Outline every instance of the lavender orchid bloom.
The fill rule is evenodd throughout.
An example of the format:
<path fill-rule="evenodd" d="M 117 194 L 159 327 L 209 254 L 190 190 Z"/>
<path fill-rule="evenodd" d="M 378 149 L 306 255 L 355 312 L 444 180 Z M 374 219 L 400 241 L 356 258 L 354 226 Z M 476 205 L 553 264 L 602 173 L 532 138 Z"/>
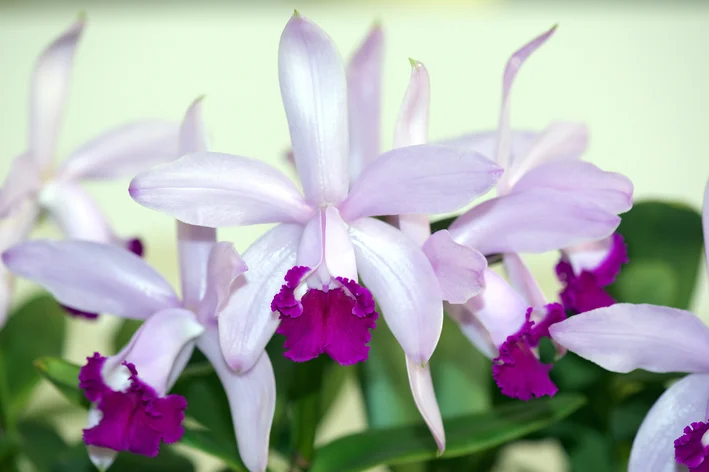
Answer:
<path fill-rule="evenodd" d="M 423 366 L 434 351 L 442 328 L 441 292 L 435 274 L 421 248 L 396 229 L 371 217 L 380 215 L 446 212 L 456 210 L 491 187 L 501 175 L 498 167 L 474 152 L 429 145 L 401 147 L 379 156 L 350 187 L 348 175 L 348 137 L 347 86 L 344 65 L 330 37 L 314 23 L 296 13 L 285 27 L 279 47 L 279 76 L 296 165 L 306 198 L 283 174 L 259 162 L 244 157 L 212 153 L 193 154 L 139 175 L 131 183 L 131 194 L 140 204 L 169 213 L 188 223 L 213 227 L 262 223 L 280 223 L 245 252 L 244 257 L 251 270 L 245 276 L 245 286 L 233 296 L 219 318 L 221 345 L 229 365 L 237 371 L 249 371 L 276 329 L 286 337 L 287 356 L 296 361 L 306 361 L 324 353 L 344 365 L 367 359 L 370 334 L 376 319 L 374 297 L 378 301 L 382 314 L 410 360 Z M 360 276 L 368 288 L 357 284 Z"/>
<path fill-rule="evenodd" d="M 267 462 L 270 429 L 275 407 L 275 377 L 268 357 L 264 352 L 256 358 L 254 368 L 240 375 L 229 368 L 219 348 L 217 316 L 224 307 L 237 278 L 246 270 L 246 266 L 230 243 L 216 243 L 216 230 L 177 222 L 183 299 L 179 299 L 167 282 L 140 258 L 131 252 L 115 246 L 85 241 L 35 241 L 23 243 L 5 252 L 2 259 L 10 270 L 43 286 L 63 304 L 81 311 L 110 313 L 123 317 L 145 320 L 128 345 L 116 355 L 108 357 L 95 353 L 80 372 L 80 386 L 92 403 L 88 426 L 83 436 L 93 463 L 101 469 L 110 466 L 119 450 L 150 456 L 156 456 L 161 442 L 170 443 L 178 441 L 183 433 L 182 422 L 187 404 L 183 396 L 167 394 L 185 366 L 195 346 L 209 359 L 222 383 L 228 398 L 241 457 L 250 471 L 265 471 Z M 186 153 L 207 149 L 202 131 L 200 102 L 196 102 L 187 112 L 180 136 L 181 150 Z"/>
<path fill-rule="evenodd" d="M 497 186 L 499 196 L 472 209 L 451 225 L 450 231 L 456 241 L 476 248 L 485 254 L 519 252 L 541 252 L 562 249 L 562 257 L 556 269 L 558 277 L 565 285 L 561 297 L 566 308 L 578 312 L 612 304 L 613 300 L 603 289 L 616 278 L 622 264 L 627 263 L 627 254 L 621 235 L 612 233 L 619 221 L 615 215 L 629 210 L 632 205 L 633 184 L 623 175 L 604 171 L 592 164 L 580 160 L 588 141 L 588 129 L 581 123 L 554 123 L 540 133 L 511 132 L 509 122 L 509 98 L 512 84 L 523 62 L 554 33 L 553 28 L 516 52 L 508 62 L 504 75 L 502 107 L 498 131 L 475 134 L 450 140 L 445 143 L 495 154 L 497 162 L 505 168 L 505 174 Z"/>
<path fill-rule="evenodd" d="M 113 130 L 89 142 L 75 151 L 61 165 L 56 166 L 54 161 L 61 122 L 69 93 L 71 73 L 76 47 L 84 29 L 84 19 L 80 18 L 48 46 L 36 61 L 31 84 L 29 133 L 27 151 L 15 158 L 0 192 L 0 251 L 25 239 L 37 220 L 40 210 L 46 210 L 68 238 L 88 240 L 123 245 L 139 255 L 143 250 L 140 240 L 119 238 L 113 231 L 94 200 L 77 184 L 82 180 L 117 178 L 129 176 L 144 168 L 177 157 L 178 124 L 157 120 L 135 122 Z M 0 327 L 4 324 L 12 293 L 12 275 L 0 264 Z M 73 313 L 91 317 L 96 314 Z"/>
<path fill-rule="evenodd" d="M 608 370 L 625 373 L 639 368 L 654 372 L 686 372 L 691 374 L 671 386 L 658 400 L 648 413 L 639 429 L 633 444 L 628 468 L 629 472 L 674 472 L 681 463 L 693 472 L 709 471 L 709 446 L 707 441 L 709 426 L 709 328 L 693 314 L 685 310 L 649 305 L 617 304 L 577 315 L 551 327 L 550 332 L 554 340 L 568 349 Z M 704 240 L 709 240 L 709 184 L 704 193 L 703 213 Z M 709 265 L 709 252 L 706 259 Z"/>

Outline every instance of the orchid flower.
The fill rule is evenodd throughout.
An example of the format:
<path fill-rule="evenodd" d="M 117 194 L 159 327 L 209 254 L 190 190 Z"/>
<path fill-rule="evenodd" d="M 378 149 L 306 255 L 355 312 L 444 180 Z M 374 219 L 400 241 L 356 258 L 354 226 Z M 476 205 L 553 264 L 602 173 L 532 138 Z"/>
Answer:
<path fill-rule="evenodd" d="M 508 61 L 503 77 L 503 94 L 499 128 L 496 133 L 483 133 L 448 141 L 444 144 L 495 154 L 497 164 L 505 168 L 505 173 L 497 185 L 498 196 L 475 206 L 453 222 L 448 230 L 454 242 L 488 255 L 503 253 L 508 276 L 513 286 L 487 267 L 483 272 L 482 292 L 460 305 L 448 304 L 447 311 L 456 320 L 467 337 L 484 353 L 493 359 L 493 377 L 504 394 L 525 400 L 545 395 L 553 395 L 558 391 L 548 376 L 551 366 L 540 363 L 536 350 L 541 338 L 549 336 L 548 329 L 551 324 L 565 318 L 563 306 L 547 302 L 517 252 L 541 252 L 568 247 L 610 237 L 619 223 L 617 213 L 627 210 L 631 204 L 632 186 L 626 177 L 602 171 L 595 166 L 577 159 L 586 146 L 586 129 L 582 125 L 570 123 L 554 124 L 538 136 L 525 132 L 512 132 L 509 125 L 510 93 L 513 82 L 523 62 L 555 32 L 553 27 L 515 52 Z"/>
<path fill-rule="evenodd" d="M 560 297 L 567 309 L 579 312 L 614 303 L 612 299 L 602 288 L 613 282 L 623 264 L 627 262 L 626 249 L 620 234 L 611 234 L 620 221 L 615 215 L 629 210 L 632 205 L 633 184 L 622 174 L 603 171 L 594 165 L 580 160 L 589 140 L 586 125 L 569 122 L 553 123 L 540 133 L 511 132 L 509 121 L 511 86 L 523 62 L 555 32 L 554 27 L 517 51 L 507 63 L 503 80 L 503 97 L 498 131 L 468 135 L 445 142 L 450 145 L 463 146 L 496 156 L 496 162 L 506 170 L 497 185 L 498 197 L 485 202 L 469 211 L 451 225 L 450 231 L 456 241 L 475 248 L 485 254 L 519 252 L 543 252 L 562 249 L 562 257 L 556 269 L 559 278 L 565 285 Z"/>
<path fill-rule="evenodd" d="M 684 310 L 652 305 L 616 304 L 577 315 L 550 328 L 550 332 L 554 340 L 568 349 L 610 371 L 626 373 L 638 368 L 654 372 L 686 372 L 691 374 L 674 384 L 661 396 L 648 413 L 640 427 L 633 443 L 628 472 L 665 472 L 678 470 L 675 464 L 683 464 L 693 472 L 701 472 L 709 470 L 709 403 L 709 343 L 709 328 L 693 314 Z M 704 193 L 703 216 L 704 239 L 709 242 L 709 184 Z M 706 260 L 709 265 L 709 252 Z"/>
<path fill-rule="evenodd" d="M 88 241 L 30 241 L 14 247 L 4 253 L 3 261 L 12 272 L 40 284 L 55 296 L 60 303 L 81 311 L 102 312 L 145 321 L 127 345 L 119 354 L 108 357 L 95 353 L 80 371 L 80 386 L 92 404 L 89 414 L 89 424 L 83 436 L 93 463 L 102 470 L 110 466 L 119 450 L 155 457 L 161 442 L 170 443 L 178 441 L 183 433 L 182 422 L 187 402 L 182 396 L 167 394 L 187 363 L 195 346 L 209 359 L 222 383 L 228 398 L 241 457 L 250 471 L 265 471 L 267 462 L 270 429 L 275 407 L 275 378 L 269 358 L 264 352 L 254 359 L 254 367 L 247 372 L 237 373 L 229 368 L 219 346 L 217 315 L 225 306 L 235 279 L 246 270 L 246 265 L 230 243 L 216 242 L 216 230 L 178 222 L 178 241 L 183 299 L 179 299 L 167 282 L 138 256 L 120 247 Z M 180 147 L 184 153 L 207 149 L 202 130 L 200 102 L 195 102 L 187 113 L 181 130 Z"/>
<path fill-rule="evenodd" d="M 46 210 L 68 238 L 106 242 L 124 246 L 141 255 L 143 248 L 139 239 L 125 240 L 116 236 L 94 200 L 77 184 L 82 180 L 108 179 L 134 175 L 138 170 L 176 157 L 178 125 L 166 121 L 154 120 L 135 122 L 108 132 L 87 143 L 72 153 L 62 164 L 57 166 L 54 161 L 61 122 L 69 93 L 71 73 L 76 47 L 84 29 L 84 19 L 80 18 L 44 50 L 36 61 L 31 84 L 29 133 L 27 150 L 14 159 L 0 193 L 0 251 L 25 239 L 36 222 L 41 210 Z M 0 265 L 0 327 L 4 323 L 11 300 L 13 280 L 6 268 Z M 82 315 L 93 317 L 97 315 L 88 313 Z"/>
<path fill-rule="evenodd" d="M 219 328 L 222 350 L 231 368 L 248 372 L 275 331 L 285 336 L 286 357 L 301 363 L 325 353 L 343 366 L 366 360 L 369 340 L 378 315 L 375 309 L 375 298 L 384 317 L 410 362 L 423 367 L 432 355 L 442 330 L 442 293 L 434 271 L 419 245 L 395 228 L 371 217 L 383 215 L 438 213 L 456 210 L 490 188 L 498 180 L 501 169 L 477 153 L 434 145 L 401 146 L 378 157 L 349 186 L 347 86 L 345 69 L 331 37 L 309 20 L 296 13 L 283 30 L 279 51 L 279 77 L 296 165 L 305 196 L 279 171 L 245 157 L 212 153 L 193 154 L 136 176 L 129 189 L 135 200 L 148 207 L 164 211 L 185 222 L 210 227 L 280 222 L 243 254 L 250 266 L 243 288 L 234 294 L 220 316 Z M 366 288 L 358 283 L 360 276 Z"/>

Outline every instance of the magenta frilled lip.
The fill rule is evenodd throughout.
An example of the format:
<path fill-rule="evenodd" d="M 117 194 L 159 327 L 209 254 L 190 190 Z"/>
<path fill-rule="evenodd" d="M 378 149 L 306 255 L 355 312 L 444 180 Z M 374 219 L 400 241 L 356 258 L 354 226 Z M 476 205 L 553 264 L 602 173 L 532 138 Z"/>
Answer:
<path fill-rule="evenodd" d="M 702 422 L 694 422 L 690 425 L 686 426 L 681 437 L 677 438 L 674 443 L 675 453 L 675 458 L 678 464 L 682 464 L 688 467 L 690 472 L 709 472 L 709 460 L 706 459 L 709 454 L 709 443 L 704 439 L 709 429 L 709 424 Z"/>
<path fill-rule="evenodd" d="M 623 238 L 619 233 L 614 233 L 606 256 L 597 266 L 584 268 L 580 273 L 576 273 L 567 258 L 562 258 L 556 267 L 556 273 L 559 280 L 563 283 L 564 287 L 560 293 L 560 297 L 566 309 L 580 313 L 614 304 L 615 300 L 605 291 L 605 287 L 613 283 L 620 271 L 622 266 L 628 262 L 627 248 Z"/>
<path fill-rule="evenodd" d="M 526 321 L 518 332 L 508 337 L 499 349 L 499 356 L 494 359 L 492 369 L 493 377 L 501 391 L 504 395 L 526 401 L 548 395 L 552 396 L 556 394 L 558 389 L 551 380 L 549 376 L 552 366 L 541 362 L 534 351 L 542 337 L 549 337 L 549 326 L 566 318 L 563 308 L 560 304 L 550 304 L 546 307 L 546 315 L 541 320 L 536 322 L 531 320 L 533 309 L 529 308 L 526 314 Z"/>
<path fill-rule="evenodd" d="M 274 298 L 271 305 L 272 311 L 280 313 L 281 322 L 276 332 L 285 336 L 285 356 L 293 361 L 302 362 L 313 359 L 325 353 L 341 365 L 350 365 L 367 359 L 369 350 L 368 344 L 371 339 L 371 330 L 375 328 L 378 316 L 372 296 L 369 291 L 352 280 L 340 277 L 335 278 L 332 284 L 323 290 L 308 288 L 305 294 L 298 301 L 295 292 L 311 269 L 303 266 L 295 266 L 286 273 L 285 282 L 280 291 Z"/>
<path fill-rule="evenodd" d="M 134 365 L 126 362 L 122 364 L 130 373 L 127 387 L 122 390 L 114 390 L 106 384 L 101 373 L 107 358 L 95 353 L 81 370 L 79 376 L 79 387 L 84 390 L 85 395 L 101 412 L 101 418 L 97 424 L 84 430 L 83 436 L 84 444 L 153 457 L 158 454 L 161 441 L 170 444 L 178 441 L 184 433 L 182 423 L 187 403 L 184 397 L 177 395 L 159 396 L 154 389 L 141 380 Z"/>

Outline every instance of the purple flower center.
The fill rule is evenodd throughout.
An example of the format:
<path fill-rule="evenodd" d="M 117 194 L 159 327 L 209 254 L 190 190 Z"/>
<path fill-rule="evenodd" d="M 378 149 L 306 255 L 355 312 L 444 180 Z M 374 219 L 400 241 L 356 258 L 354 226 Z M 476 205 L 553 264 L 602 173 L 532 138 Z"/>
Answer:
<path fill-rule="evenodd" d="M 272 311 L 279 312 L 281 322 L 276 332 L 285 336 L 285 356 L 296 362 L 304 362 L 315 358 L 324 353 L 343 366 L 367 360 L 371 336 L 371 330 L 375 328 L 378 316 L 373 298 L 369 291 L 352 280 L 341 277 L 337 277 L 331 287 L 321 290 L 309 288 L 299 301 L 294 293 L 311 269 L 307 267 L 295 266 L 286 273 L 285 282 L 279 293 L 275 295 L 271 305 Z"/>
<path fill-rule="evenodd" d="M 60 303 L 60 307 L 69 315 L 73 317 L 79 318 L 83 318 L 93 320 L 97 319 L 99 315 L 98 313 L 88 312 L 83 311 L 64 305 Z"/>
<path fill-rule="evenodd" d="M 508 337 L 499 349 L 499 356 L 493 359 L 492 375 L 502 393 L 507 396 L 527 401 L 533 398 L 538 398 L 546 395 L 553 396 L 558 390 L 548 375 L 553 366 L 541 363 L 533 349 L 538 346 L 541 337 L 549 337 L 549 326 L 566 318 L 562 305 L 554 303 L 546 306 L 546 314 L 543 319 L 537 322 L 531 320 L 532 308 L 527 309 L 526 321 L 518 332 Z"/>
<path fill-rule="evenodd" d="M 182 436 L 184 431 L 182 424 L 187 403 L 184 397 L 177 395 L 159 396 L 155 390 L 140 379 L 134 365 L 127 362 L 122 363 L 130 371 L 129 386 L 123 391 L 115 391 L 105 383 L 101 372 L 107 358 L 95 353 L 81 370 L 79 376 L 79 385 L 84 391 L 85 395 L 101 412 L 101 419 L 97 425 L 84 430 L 83 437 L 85 444 L 154 457 L 158 454 L 161 441 L 169 444 L 178 441 Z"/>
<path fill-rule="evenodd" d="M 125 242 L 125 248 L 136 255 L 142 258 L 144 255 L 144 246 L 140 238 L 133 238 Z"/>
<path fill-rule="evenodd" d="M 564 287 L 560 293 L 560 297 L 566 309 L 580 313 L 603 307 L 613 305 L 616 301 L 603 289 L 614 282 L 623 264 L 628 262 L 627 248 L 621 235 L 615 232 L 612 238 L 611 247 L 608 253 L 601 263 L 594 268 L 582 270 L 580 274 L 576 274 L 568 260 L 562 258 L 556 266 L 556 273 L 559 280 L 563 283 Z"/>
<path fill-rule="evenodd" d="M 689 468 L 690 472 L 709 472 L 709 461 L 705 460 L 709 454 L 709 445 L 702 440 L 709 429 L 709 424 L 702 422 L 695 422 L 685 428 L 683 435 L 674 441 L 676 463 L 683 464 Z"/>

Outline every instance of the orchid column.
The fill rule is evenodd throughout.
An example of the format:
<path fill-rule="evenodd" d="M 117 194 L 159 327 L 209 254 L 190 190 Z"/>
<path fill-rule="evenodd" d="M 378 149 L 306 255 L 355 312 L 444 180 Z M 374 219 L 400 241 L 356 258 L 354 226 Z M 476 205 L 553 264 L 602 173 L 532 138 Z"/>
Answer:
<path fill-rule="evenodd" d="M 211 227 L 280 222 L 244 254 L 250 268 L 243 286 L 231 299 L 219 318 L 220 343 L 229 366 L 242 373 L 251 369 L 276 329 L 286 337 L 287 358 L 304 362 L 325 353 L 343 365 L 367 360 L 370 331 L 377 319 L 374 298 L 382 310 L 382 314 L 410 361 L 424 366 L 432 355 L 441 332 L 443 316 L 441 290 L 433 268 L 418 244 L 395 228 L 372 217 L 383 215 L 444 213 L 458 209 L 489 189 L 499 179 L 501 169 L 477 153 L 440 146 L 422 145 L 402 147 L 379 156 L 350 187 L 348 175 L 348 130 L 347 87 L 343 63 L 330 37 L 314 23 L 296 14 L 285 27 L 279 49 L 279 75 L 283 100 L 289 124 L 294 157 L 305 196 L 281 173 L 259 162 L 244 157 L 213 153 L 196 153 L 136 176 L 129 189 L 134 199 L 145 206 L 166 212 L 187 223 Z M 358 284 L 360 276 L 367 288 Z"/>

